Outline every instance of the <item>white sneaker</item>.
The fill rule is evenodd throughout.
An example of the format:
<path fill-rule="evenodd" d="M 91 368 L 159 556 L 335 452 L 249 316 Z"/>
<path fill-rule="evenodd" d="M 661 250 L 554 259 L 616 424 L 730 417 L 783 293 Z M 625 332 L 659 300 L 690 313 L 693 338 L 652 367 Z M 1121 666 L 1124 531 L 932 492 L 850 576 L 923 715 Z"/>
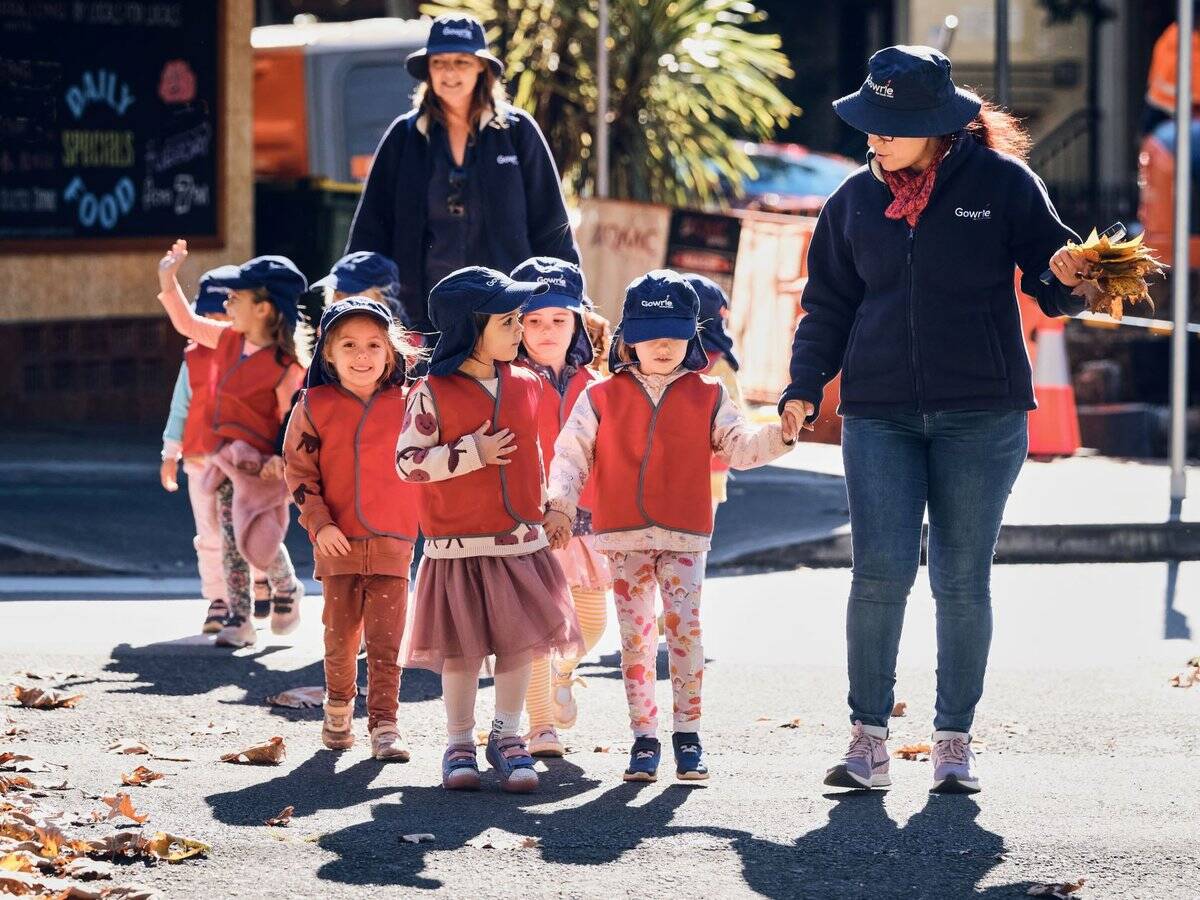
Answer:
<path fill-rule="evenodd" d="M 981 789 L 975 766 L 975 755 L 970 747 L 970 735 L 957 732 L 937 731 L 932 735 L 933 743 L 931 758 L 934 768 L 932 792 L 940 793 L 967 794 L 977 793 Z"/>
<path fill-rule="evenodd" d="M 305 589 L 302 583 L 297 580 L 294 585 L 292 591 L 287 594 L 271 596 L 271 616 L 270 627 L 273 634 L 283 636 L 294 632 L 299 625 L 299 604 L 305 593 Z"/>
<path fill-rule="evenodd" d="M 369 731 L 373 758 L 380 761 L 408 762 L 410 758 L 410 751 L 399 732 L 395 724 L 384 722 Z"/>
<path fill-rule="evenodd" d="M 228 619 L 226 624 L 217 635 L 215 642 L 215 646 L 238 648 L 256 645 L 256 632 L 252 621 L 240 613 L 232 616 Z"/>

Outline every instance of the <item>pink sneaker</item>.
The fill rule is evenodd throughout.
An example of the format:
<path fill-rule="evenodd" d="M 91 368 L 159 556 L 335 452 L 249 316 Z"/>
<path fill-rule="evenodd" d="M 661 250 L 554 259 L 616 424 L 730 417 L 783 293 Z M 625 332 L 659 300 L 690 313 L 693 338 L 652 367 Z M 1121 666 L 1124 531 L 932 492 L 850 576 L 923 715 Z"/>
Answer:
<path fill-rule="evenodd" d="M 979 792 L 981 788 L 975 766 L 975 755 L 970 747 L 970 735 L 961 732 L 935 731 L 932 737 L 933 743 L 931 758 L 934 768 L 932 792 L 954 794 L 970 794 Z"/>
<path fill-rule="evenodd" d="M 869 734 L 862 723 L 856 721 L 853 726 L 850 745 L 841 763 L 827 770 L 824 785 L 854 789 L 866 789 L 890 786 L 889 764 L 890 759 L 886 746 L 886 739 Z"/>

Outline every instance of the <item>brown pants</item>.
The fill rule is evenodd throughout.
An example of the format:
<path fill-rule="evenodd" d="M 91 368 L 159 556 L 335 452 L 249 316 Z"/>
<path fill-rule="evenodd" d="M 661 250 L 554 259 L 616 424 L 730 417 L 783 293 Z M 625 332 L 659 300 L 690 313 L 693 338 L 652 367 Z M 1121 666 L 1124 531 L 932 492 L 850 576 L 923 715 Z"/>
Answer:
<path fill-rule="evenodd" d="M 357 656 L 361 636 L 365 630 L 368 674 L 368 727 L 373 728 L 384 722 L 396 723 L 401 675 L 398 657 L 405 623 L 408 580 L 396 575 L 323 575 L 324 610 L 322 620 L 325 627 L 325 660 L 326 697 L 331 700 L 351 701 L 355 698 L 357 685 Z"/>

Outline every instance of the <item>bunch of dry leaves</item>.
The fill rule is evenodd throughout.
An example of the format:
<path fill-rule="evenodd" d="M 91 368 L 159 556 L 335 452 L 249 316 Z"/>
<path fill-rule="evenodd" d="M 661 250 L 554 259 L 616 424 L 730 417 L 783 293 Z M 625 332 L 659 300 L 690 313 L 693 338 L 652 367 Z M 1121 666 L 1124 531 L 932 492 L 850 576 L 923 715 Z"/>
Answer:
<path fill-rule="evenodd" d="M 1200 683 L 1200 656 L 1196 656 L 1188 660 L 1186 668 L 1177 674 L 1171 677 L 1169 684 L 1174 687 L 1189 688 Z"/>
<path fill-rule="evenodd" d="M 1107 314 L 1118 320 L 1123 317 L 1125 303 L 1151 302 L 1146 278 L 1162 274 L 1165 268 L 1154 256 L 1153 251 L 1144 245 L 1142 235 L 1124 242 L 1113 242 L 1108 236 L 1101 236 L 1093 229 L 1087 240 L 1080 244 L 1067 244 L 1071 250 L 1082 253 L 1087 265 L 1082 273 L 1083 280 L 1072 292 L 1086 299 L 1088 311 Z"/>

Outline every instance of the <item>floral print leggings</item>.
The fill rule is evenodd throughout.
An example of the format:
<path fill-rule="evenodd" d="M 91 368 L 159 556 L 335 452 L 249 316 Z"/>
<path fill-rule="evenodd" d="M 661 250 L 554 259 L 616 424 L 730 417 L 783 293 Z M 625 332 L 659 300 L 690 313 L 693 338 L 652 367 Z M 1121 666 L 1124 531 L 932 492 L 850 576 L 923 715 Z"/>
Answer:
<path fill-rule="evenodd" d="M 701 718 L 701 691 L 704 663 L 699 614 L 706 553 L 700 552 L 656 551 L 608 552 L 612 568 L 614 598 L 622 645 L 622 673 L 634 736 L 655 736 L 658 724 L 658 710 L 655 700 L 656 659 L 658 639 L 655 608 L 656 589 L 661 593 L 668 650 L 673 701 L 673 729 L 678 732 L 698 732 Z"/>
<path fill-rule="evenodd" d="M 233 483 L 227 479 L 217 489 L 217 507 L 222 539 L 222 565 L 226 583 L 227 599 L 232 615 L 249 619 L 251 615 L 251 575 L 249 565 L 237 548 L 233 522 Z M 303 586 L 296 577 L 294 568 L 286 548 L 282 543 L 274 560 L 265 574 L 273 596 L 288 596 L 303 592 Z"/>

